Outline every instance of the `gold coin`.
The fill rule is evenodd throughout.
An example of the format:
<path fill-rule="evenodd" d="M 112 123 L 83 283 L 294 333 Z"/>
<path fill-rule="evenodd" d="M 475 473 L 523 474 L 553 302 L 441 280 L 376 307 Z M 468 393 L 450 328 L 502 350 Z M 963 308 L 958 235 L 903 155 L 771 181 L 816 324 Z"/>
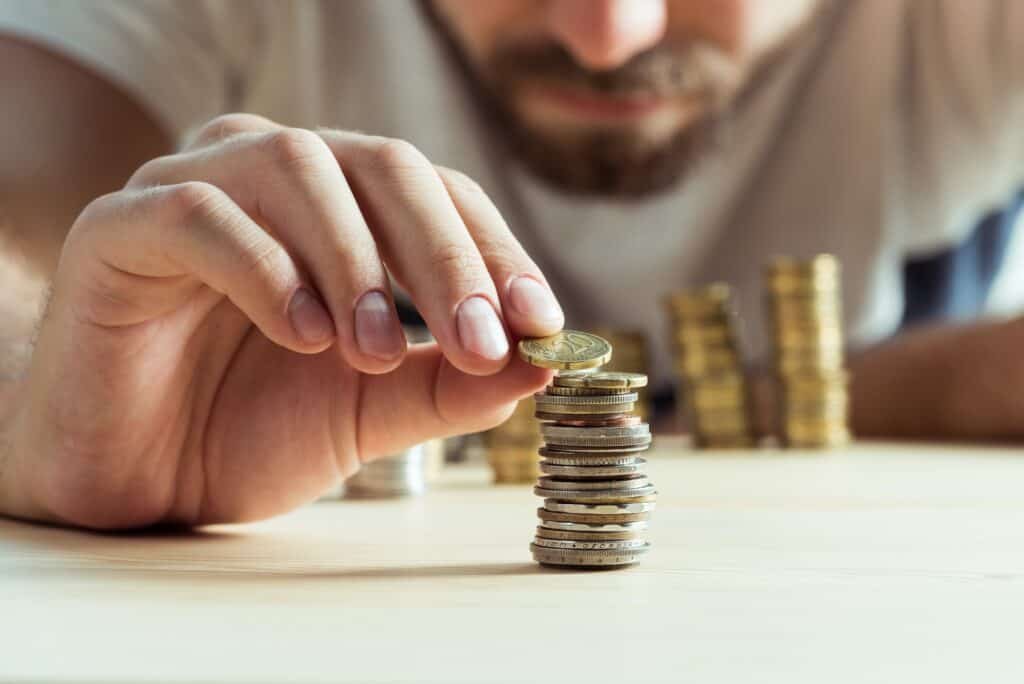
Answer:
<path fill-rule="evenodd" d="M 592 391 L 603 391 L 608 394 L 607 390 L 623 391 L 647 386 L 648 379 L 646 375 L 638 373 L 617 372 L 609 371 L 602 371 L 587 376 L 565 377 L 555 377 L 554 382 L 555 387 Z"/>
<path fill-rule="evenodd" d="M 605 364 L 612 358 L 612 346 L 605 340 L 595 335 L 578 331 L 564 330 L 554 335 L 542 338 L 527 338 L 520 341 L 518 347 L 520 357 L 532 365 L 550 369 L 569 370 L 578 370 L 596 368 Z"/>

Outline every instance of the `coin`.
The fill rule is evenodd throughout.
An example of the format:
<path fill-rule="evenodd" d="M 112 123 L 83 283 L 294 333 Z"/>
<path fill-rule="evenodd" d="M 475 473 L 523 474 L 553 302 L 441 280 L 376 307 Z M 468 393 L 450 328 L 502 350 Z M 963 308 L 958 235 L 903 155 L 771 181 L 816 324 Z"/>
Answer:
<path fill-rule="evenodd" d="M 558 479 L 548 476 L 541 476 L 538 480 L 538 487 L 553 490 L 581 491 L 586 490 L 612 490 L 627 491 L 650 486 L 647 477 L 641 474 L 638 476 L 634 475 L 625 479 L 592 481 L 588 480 L 568 480 Z"/>
<path fill-rule="evenodd" d="M 652 436 L 648 434 L 642 434 L 632 437 L 602 437 L 570 436 L 562 435 L 545 437 L 545 442 L 547 446 L 559 447 L 574 450 L 578 448 L 598 448 L 617 449 L 633 447 L 648 447 L 652 442 Z"/>
<path fill-rule="evenodd" d="M 564 465 L 541 461 L 539 468 L 543 472 L 550 475 L 577 478 L 610 477 L 618 477 L 638 474 L 643 472 L 646 461 L 639 457 L 629 464 L 604 466 L 594 465 L 579 466 L 573 465 Z"/>
<path fill-rule="evenodd" d="M 642 422 L 640 416 L 629 414 L 604 414 L 594 417 L 590 417 L 579 414 L 552 414 L 544 412 L 536 412 L 535 417 L 543 421 L 553 421 L 562 426 L 577 427 L 620 427 L 638 425 Z"/>
<path fill-rule="evenodd" d="M 558 540 L 543 538 L 537 538 L 534 542 L 535 546 L 558 549 L 587 550 L 614 550 L 619 551 L 636 549 L 645 546 L 649 543 L 642 539 L 612 540 L 598 541 Z"/>
<path fill-rule="evenodd" d="M 605 514 L 609 515 L 635 513 L 648 513 L 655 510 L 656 503 L 616 504 L 586 504 L 566 503 L 553 500 L 545 500 L 544 508 L 550 511 L 568 513 L 601 515 Z"/>
<path fill-rule="evenodd" d="M 533 491 L 538 497 L 549 498 L 579 503 L 627 503 L 651 499 L 643 499 L 637 500 L 636 497 L 647 497 L 656 494 L 656 488 L 649 484 L 645 487 L 633 489 L 566 490 L 535 486 Z"/>
<path fill-rule="evenodd" d="M 555 387 L 550 389 L 565 389 L 613 391 L 626 391 L 647 386 L 647 375 L 635 373 L 604 371 L 600 371 L 589 375 L 575 377 L 555 376 L 553 383 Z"/>
<path fill-rule="evenodd" d="M 638 398 L 637 392 L 625 392 L 627 393 L 610 394 L 591 396 L 556 396 L 540 393 L 533 395 L 538 407 L 549 405 L 556 405 L 595 408 L 611 405 L 630 403 L 635 403 Z"/>
<path fill-rule="evenodd" d="M 538 526 L 535 533 L 536 537 L 544 539 L 577 540 L 585 541 L 590 540 L 596 541 L 609 540 L 616 540 L 639 539 L 643 534 L 644 530 L 630 531 L 604 531 L 556 530 Z"/>
<path fill-rule="evenodd" d="M 623 437 L 641 437 L 650 435 L 650 426 L 646 423 L 640 423 L 639 425 L 629 426 L 580 427 L 551 424 L 543 424 L 540 428 L 541 435 L 546 439 L 554 437 L 588 437 L 592 439 Z"/>
<path fill-rule="evenodd" d="M 580 454 L 552 452 L 541 449 L 541 454 L 545 456 L 544 464 L 564 466 L 583 466 L 594 467 L 628 465 L 635 463 L 638 459 L 632 454 L 611 453 L 606 455 L 602 454 Z"/>
<path fill-rule="evenodd" d="M 576 455 L 587 454 L 602 455 L 625 454 L 634 453 L 649 450 L 650 443 L 631 446 L 599 447 L 589 446 L 576 446 L 554 445 L 548 444 L 540 450 L 541 455 L 549 456 L 557 456 L 563 454 L 571 454 Z"/>
<path fill-rule="evenodd" d="M 534 559 L 538 562 L 545 565 L 586 567 L 608 567 L 634 564 L 640 560 L 643 554 L 649 549 L 649 545 L 635 549 L 623 551 L 614 550 L 602 551 L 588 551 L 561 549 L 550 549 L 531 544 L 530 546 Z"/>
<path fill-rule="evenodd" d="M 547 520 L 542 520 L 540 526 L 545 528 L 565 531 L 586 532 L 641 532 L 648 529 L 650 523 L 646 520 L 631 522 L 614 523 L 610 522 L 587 523 L 567 521 Z"/>
<path fill-rule="evenodd" d="M 566 386 L 552 385 L 545 388 L 544 393 L 551 396 L 612 396 L 625 394 L 629 392 L 629 388 L 613 389 L 607 389 L 578 386 Z"/>
<path fill-rule="evenodd" d="M 621 524 L 648 521 L 651 517 L 651 513 L 604 514 L 590 514 L 568 513 L 549 511 L 542 508 L 538 510 L 538 517 L 547 522 L 569 522 L 579 524 L 598 524 L 602 525 L 613 524 Z"/>
<path fill-rule="evenodd" d="M 627 414 L 635 409 L 635 404 L 631 402 L 629 403 L 584 406 L 563 404 L 546 404 L 541 407 L 539 404 L 537 413 L 568 415 L 572 415 L 578 418 L 583 415 L 600 416 L 605 416 Z"/>
<path fill-rule="evenodd" d="M 600 367 L 594 367 L 590 368 L 586 368 L 573 370 L 559 369 L 555 370 L 555 377 L 557 378 L 561 377 L 566 378 L 575 377 L 579 377 L 592 374 L 599 371 Z"/>
<path fill-rule="evenodd" d="M 527 338 L 520 341 L 518 347 L 521 358 L 531 364 L 545 368 L 571 370 L 595 368 L 605 364 L 611 359 L 612 351 L 610 344 L 604 339 L 592 334 L 570 330 L 564 330 L 554 335 L 542 338 Z"/>

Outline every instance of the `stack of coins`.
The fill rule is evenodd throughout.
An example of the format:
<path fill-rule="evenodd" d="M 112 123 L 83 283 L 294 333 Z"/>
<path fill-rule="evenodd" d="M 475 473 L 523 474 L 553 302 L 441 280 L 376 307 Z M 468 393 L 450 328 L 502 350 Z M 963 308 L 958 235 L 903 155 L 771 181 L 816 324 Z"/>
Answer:
<path fill-rule="evenodd" d="M 644 536 L 655 504 L 655 489 L 645 474 L 646 461 L 639 455 L 651 446 L 650 427 L 632 412 L 638 397 L 635 390 L 646 385 L 647 377 L 641 374 L 597 370 L 611 358 L 612 347 L 600 337 L 572 330 L 547 338 L 524 340 L 519 345 L 520 356 L 532 364 L 558 370 L 550 386 L 536 396 L 536 417 L 542 421 L 541 475 L 534 492 L 545 500 L 537 512 L 540 520 L 531 549 L 535 561 L 545 565 L 599 568 L 625 566 L 638 562 L 651 546 Z"/>
<path fill-rule="evenodd" d="M 730 302 L 731 293 L 728 284 L 717 283 L 706 287 L 673 293 L 666 299 L 671 325 L 672 344 L 682 399 L 681 406 L 697 447 L 704 448 L 749 448 L 755 445 L 749 386 L 745 377 L 735 318 Z"/>
<path fill-rule="evenodd" d="M 491 467 L 495 484 L 524 484 L 533 482 L 539 475 L 539 464 L 538 449 L 541 443 L 536 427 L 534 416 L 534 399 L 530 397 L 519 402 L 512 416 L 503 424 L 484 433 L 484 441 L 488 462 Z"/>
<path fill-rule="evenodd" d="M 599 327 L 592 330 L 592 333 L 607 340 L 615 351 L 613 357 L 602 369 L 607 371 L 620 371 L 647 374 L 650 366 L 647 335 L 640 331 L 615 329 L 606 327 Z M 642 420 L 649 420 L 651 408 L 649 398 L 645 389 L 637 389 L 639 396 L 636 407 L 636 414 L 640 416 Z"/>
<path fill-rule="evenodd" d="M 443 440 L 435 439 L 411 447 L 399 453 L 378 459 L 363 465 L 359 471 L 345 482 L 344 493 L 345 498 L 386 498 L 412 496 L 422 494 L 427 490 L 429 483 L 435 481 L 440 474 L 444 458 L 444 447 Z"/>
<path fill-rule="evenodd" d="M 785 445 L 798 448 L 829 448 L 843 446 L 849 442 L 848 415 L 848 374 L 845 369 L 840 294 L 840 265 L 832 255 L 820 255 L 808 261 L 777 259 L 766 269 L 767 306 L 774 348 L 774 366 L 777 380 L 780 434 Z"/>

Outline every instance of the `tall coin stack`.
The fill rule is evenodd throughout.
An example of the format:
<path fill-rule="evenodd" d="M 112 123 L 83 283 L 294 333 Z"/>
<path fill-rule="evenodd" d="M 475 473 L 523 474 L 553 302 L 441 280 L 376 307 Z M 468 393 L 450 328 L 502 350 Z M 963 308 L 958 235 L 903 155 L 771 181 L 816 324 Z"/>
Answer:
<path fill-rule="evenodd" d="M 785 445 L 798 448 L 831 448 L 843 446 L 851 440 L 848 425 L 848 390 L 849 376 L 845 369 L 840 292 L 840 264 L 833 255 L 820 255 L 808 261 L 799 261 L 783 258 L 773 261 L 766 270 L 767 306 L 774 348 L 774 366 L 777 379 L 780 433 Z"/>
<path fill-rule="evenodd" d="M 751 412 L 751 397 L 745 375 L 734 315 L 730 303 L 730 287 L 723 283 L 716 283 L 705 287 L 672 293 L 667 300 L 676 370 L 682 391 L 684 412 L 696 445 L 701 448 L 750 448 L 756 443 Z"/>
<path fill-rule="evenodd" d="M 612 346 L 600 337 L 576 331 L 564 331 L 548 338 L 521 340 L 519 354 L 531 364 L 558 370 L 550 386 L 535 396 L 537 418 L 542 421 L 541 475 L 534 490 L 545 501 L 537 513 L 540 520 L 531 549 L 534 559 L 544 565 L 599 568 L 629 565 L 638 562 L 651 546 L 644 536 L 655 504 L 656 491 L 644 472 L 646 461 L 639 455 L 648 449 L 652 440 L 649 426 L 633 413 L 638 396 L 636 390 L 647 384 L 646 375 L 620 372 L 602 372 L 598 369 L 611 358 Z"/>

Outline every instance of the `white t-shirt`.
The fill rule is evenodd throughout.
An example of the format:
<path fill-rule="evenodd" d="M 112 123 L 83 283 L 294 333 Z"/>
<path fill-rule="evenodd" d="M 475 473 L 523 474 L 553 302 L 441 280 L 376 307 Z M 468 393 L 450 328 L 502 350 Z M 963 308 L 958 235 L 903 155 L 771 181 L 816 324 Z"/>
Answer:
<path fill-rule="evenodd" d="M 671 191 L 639 203 L 570 198 L 541 185 L 500 149 L 419 4 L 410 0 L 235 0 L 50 2 L 43 0 L 0 0 L 0 29 L 38 42 L 84 63 L 131 93 L 176 135 L 227 110 L 254 112 L 293 126 L 354 129 L 410 140 L 435 162 L 459 169 L 476 178 L 493 198 L 520 239 L 551 280 L 574 327 L 603 325 L 646 331 L 652 343 L 655 376 L 665 380 L 669 363 L 661 301 L 667 291 L 717 279 L 734 283 L 751 355 L 764 353 L 761 271 L 771 255 L 809 256 L 826 250 L 843 261 L 845 316 L 852 343 L 862 346 L 896 331 L 904 309 L 903 264 L 908 257 L 933 253 L 964 242 L 984 215 L 1008 204 L 1024 187 L 1024 0 L 861 0 L 835 3 L 811 33 L 780 58 L 742 98 L 722 145 Z M 989 301 L 1020 308 L 1024 302 L 1024 241 L 1014 240 Z"/>

